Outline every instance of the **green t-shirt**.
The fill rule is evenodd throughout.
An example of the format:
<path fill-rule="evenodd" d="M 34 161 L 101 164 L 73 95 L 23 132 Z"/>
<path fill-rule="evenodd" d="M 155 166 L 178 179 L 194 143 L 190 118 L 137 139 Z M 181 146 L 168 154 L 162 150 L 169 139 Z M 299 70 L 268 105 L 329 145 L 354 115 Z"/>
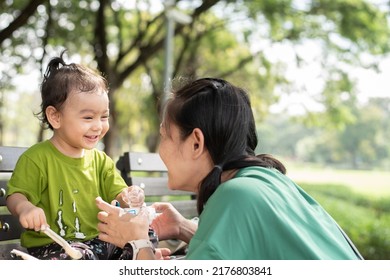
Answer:
<path fill-rule="evenodd" d="M 221 184 L 209 199 L 200 217 L 198 229 L 190 242 L 187 259 L 266 259 L 270 260 L 291 259 L 306 260 L 313 259 L 357 259 L 354 252 L 342 234 L 335 222 L 319 204 L 287 177 L 276 170 L 259 167 L 249 167 L 240 170 L 233 179 Z"/>
<path fill-rule="evenodd" d="M 64 155 L 56 149 L 50 141 L 44 141 L 29 148 L 19 159 L 8 185 L 9 189 L 9 194 L 18 193 L 24 194 L 31 203 L 43 209 L 48 223 L 53 230 L 67 240 L 85 241 L 93 238 L 98 235 L 97 225 L 98 221 L 97 217 L 98 209 L 95 203 L 95 197 L 100 196 L 106 201 L 110 202 L 127 186 L 116 169 L 113 161 L 103 152 L 96 149 L 86 150 L 83 158 L 72 158 Z M 27 230 L 21 235 L 21 244 L 25 247 L 35 247 L 53 243 L 53 240 L 43 233 Z"/>

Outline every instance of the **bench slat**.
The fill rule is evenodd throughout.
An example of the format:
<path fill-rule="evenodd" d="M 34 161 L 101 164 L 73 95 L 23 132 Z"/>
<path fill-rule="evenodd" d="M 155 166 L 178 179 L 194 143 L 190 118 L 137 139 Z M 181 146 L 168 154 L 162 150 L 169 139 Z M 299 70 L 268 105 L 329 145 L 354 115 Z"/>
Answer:
<path fill-rule="evenodd" d="M 20 244 L 20 236 L 24 229 L 20 224 L 17 217 L 11 215 L 8 210 L 6 205 L 7 182 L 10 177 L 21 154 L 26 151 L 27 147 L 20 147 L 0 146 L 0 218 L 0 259 L 11 259 L 10 251 L 13 249 L 17 249 L 21 251 L 26 251 Z"/>
<path fill-rule="evenodd" d="M 19 241 L 17 239 L 16 241 L 9 243 L 5 243 L 1 241 L 0 242 L 0 260 L 8 260 L 13 259 L 11 256 L 10 252 L 14 249 L 16 249 L 23 252 L 26 252 L 26 249 L 20 245 Z"/>
<path fill-rule="evenodd" d="M 18 159 L 23 152 L 28 148 L 22 147 L 14 147 L 0 146 L 0 172 L 12 172 L 14 169 Z"/>
<path fill-rule="evenodd" d="M 1 215 L 0 216 L 0 239 L 1 241 L 8 240 L 18 239 L 20 238 L 20 234 L 24 231 L 23 227 L 19 223 L 18 219 L 10 214 L 3 214 Z"/>
<path fill-rule="evenodd" d="M 5 206 L 6 204 L 7 185 L 7 181 L 5 180 L 0 180 L 0 206 Z"/>
<path fill-rule="evenodd" d="M 148 153 L 133 152 L 129 153 L 125 153 L 129 157 L 130 169 L 132 171 L 147 171 L 151 172 L 153 171 L 162 172 L 166 172 L 167 170 L 165 165 L 159 155 L 160 154 L 154 153 Z"/>

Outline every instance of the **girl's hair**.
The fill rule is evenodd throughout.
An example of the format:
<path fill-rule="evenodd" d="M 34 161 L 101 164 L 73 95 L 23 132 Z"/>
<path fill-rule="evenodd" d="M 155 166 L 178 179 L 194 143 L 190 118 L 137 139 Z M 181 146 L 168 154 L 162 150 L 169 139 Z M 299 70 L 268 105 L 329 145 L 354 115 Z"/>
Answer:
<path fill-rule="evenodd" d="M 43 81 L 41 85 L 41 96 L 42 100 L 41 107 L 41 111 L 37 114 L 42 123 L 43 127 L 53 129 L 46 116 L 46 109 L 48 106 L 52 106 L 59 110 L 60 110 L 71 92 L 75 91 L 93 93 L 99 91 L 108 93 L 108 84 L 106 79 L 96 71 L 81 65 L 73 63 L 67 64 L 63 61 L 63 56 L 66 50 L 61 52 L 60 57 L 55 57 L 50 60 L 43 78 Z"/>
<path fill-rule="evenodd" d="M 194 81 L 173 92 L 165 107 L 164 116 L 164 124 L 169 134 L 169 122 L 178 126 L 182 140 L 189 136 L 195 128 L 200 128 L 204 135 L 205 145 L 214 163 L 214 167 L 202 181 L 199 187 L 197 206 L 199 214 L 203 211 L 204 205 L 220 184 L 222 171 L 242 168 L 250 166 L 259 166 L 276 169 L 285 174 L 286 170 L 283 164 L 269 155 L 264 154 L 256 156 L 254 151 L 258 142 L 254 117 L 251 108 L 250 99 L 244 90 L 231 84 L 225 80 L 213 78 L 203 78 Z"/>

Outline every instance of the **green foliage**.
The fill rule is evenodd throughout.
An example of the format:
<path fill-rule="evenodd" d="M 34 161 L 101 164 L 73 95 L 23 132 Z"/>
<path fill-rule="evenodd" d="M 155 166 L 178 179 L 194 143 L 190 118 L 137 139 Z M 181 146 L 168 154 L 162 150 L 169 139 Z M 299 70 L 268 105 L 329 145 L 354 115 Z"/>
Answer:
<path fill-rule="evenodd" d="M 344 37 L 356 43 L 356 45 L 360 50 L 369 48 L 370 52 L 377 53 L 385 52 L 389 50 L 388 39 L 389 31 L 387 28 L 387 17 L 385 12 L 377 9 L 377 7 L 368 1 L 358 0 L 318 0 L 316 1 L 312 1 L 312 11 L 318 14 L 323 14 L 330 20 L 334 22 L 338 32 Z M 375 32 L 379 37 L 373 35 Z"/>
<path fill-rule="evenodd" d="M 386 197 L 376 198 L 356 193 L 347 187 L 342 185 L 320 184 L 322 185 L 309 184 L 300 184 L 303 188 L 321 204 L 343 229 L 351 239 L 359 250 L 365 259 L 380 260 L 390 259 L 390 197 Z"/>
<path fill-rule="evenodd" d="M 333 126 L 321 125 L 317 122 L 317 128 L 312 125 L 304 127 L 300 121 L 293 121 L 283 114 L 270 115 L 264 122 L 258 125 L 258 130 L 259 142 L 258 152 L 264 152 L 286 157 L 294 158 L 295 160 L 322 164 L 327 166 L 340 167 L 352 169 L 387 169 L 390 165 L 390 143 L 386 140 L 388 135 L 390 135 L 390 123 L 387 121 L 390 117 L 390 98 L 371 98 L 367 103 L 357 107 L 348 105 L 348 100 L 341 104 L 339 104 L 339 108 L 347 108 L 351 119 L 350 123 L 345 123 L 337 129 Z M 326 118 L 326 115 L 320 114 L 314 118 L 320 121 Z"/>

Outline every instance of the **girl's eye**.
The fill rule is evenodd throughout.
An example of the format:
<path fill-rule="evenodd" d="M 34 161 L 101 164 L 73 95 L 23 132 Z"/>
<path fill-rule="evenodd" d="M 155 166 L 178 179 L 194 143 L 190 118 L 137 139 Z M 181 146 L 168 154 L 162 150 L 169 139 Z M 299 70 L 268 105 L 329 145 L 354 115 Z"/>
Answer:
<path fill-rule="evenodd" d="M 93 119 L 93 117 L 87 116 L 88 117 L 84 117 L 84 119 L 89 120 Z"/>

